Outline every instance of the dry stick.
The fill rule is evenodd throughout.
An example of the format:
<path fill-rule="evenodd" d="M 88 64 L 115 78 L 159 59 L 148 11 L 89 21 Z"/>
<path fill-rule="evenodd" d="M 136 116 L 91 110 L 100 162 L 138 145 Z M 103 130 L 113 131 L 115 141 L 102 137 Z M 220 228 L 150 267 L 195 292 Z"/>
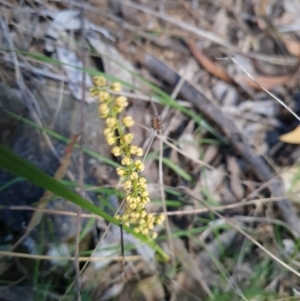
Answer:
<path fill-rule="evenodd" d="M 81 136 L 80 134 L 79 155 L 79 192 L 82 197 L 84 196 L 83 190 L 84 174 L 84 157 L 83 153 L 84 135 L 85 112 L 86 80 L 86 73 L 82 70 L 82 97 L 80 105 L 80 130 Z M 81 232 L 81 220 L 82 208 L 78 205 L 77 219 L 76 223 L 77 223 L 76 235 L 75 248 L 75 264 L 77 287 L 77 300 L 81 301 L 81 287 L 82 285 L 81 280 L 79 259 L 80 230 Z M 85 26 L 84 11 L 84 7 L 81 10 L 81 38 L 83 43 L 82 54 L 82 66 L 85 70 L 86 60 L 86 54 L 84 45 L 85 33 Z"/>
<path fill-rule="evenodd" d="M 159 141 L 159 177 L 160 191 L 163 209 L 163 213 L 167 213 L 167 208 L 165 198 L 164 188 L 163 177 L 163 166 L 162 162 L 163 156 L 163 141 L 161 138 Z M 166 217 L 165 221 L 167 236 L 170 249 L 172 253 L 172 256 L 171 256 L 173 264 L 174 272 L 175 270 L 175 257 L 174 259 L 175 253 L 175 248 L 172 240 L 172 236 L 169 221 Z M 172 93 L 171 97 L 175 98 L 178 94 L 184 82 L 184 81 L 183 77 L 178 83 Z M 166 107 L 162 114 L 167 112 L 170 108 Z M 168 129 L 165 131 L 167 136 L 168 134 Z"/>
<path fill-rule="evenodd" d="M 33 259 L 49 261 L 74 261 L 76 258 L 72 256 L 54 256 L 44 255 L 32 254 L 16 252 L 6 251 L 1 251 L 0 249 L 0 255 L 2 256 L 6 256 L 18 258 L 22 258 Z M 84 262 L 89 261 L 89 262 L 108 261 L 125 261 L 123 260 L 130 261 L 136 261 L 141 259 L 142 257 L 139 255 L 134 255 L 130 256 L 107 256 L 87 257 L 89 256 L 81 257 L 77 258 L 80 262 Z"/>
<path fill-rule="evenodd" d="M 53 120 L 52 121 L 49 127 L 51 129 L 53 129 L 55 124 L 63 101 L 64 89 L 65 86 L 64 81 L 61 81 L 61 83 L 59 91 L 58 101 L 55 113 L 54 114 Z"/>
<path fill-rule="evenodd" d="M 187 82 L 185 82 L 181 90 L 181 95 L 189 101 L 209 119 L 218 125 L 218 126 L 224 133 L 233 146 L 245 160 L 258 178 L 259 179 L 264 182 L 270 181 L 270 187 L 273 197 L 282 197 L 282 200 L 276 203 L 280 211 L 283 218 L 290 227 L 295 237 L 300 238 L 300 224 L 295 210 L 288 200 L 282 196 L 284 195 L 283 182 L 279 179 L 274 179 L 272 171 L 270 169 L 261 158 L 256 155 L 247 139 L 243 135 L 232 120 L 228 118 L 225 114 L 193 86 Z M 172 70 L 166 65 L 151 55 L 146 55 L 144 58 L 144 63 L 149 70 L 171 85 L 176 85 L 180 78 L 178 74 Z"/>
<path fill-rule="evenodd" d="M 143 158 L 142 161 L 143 164 L 149 152 L 153 142 L 157 133 L 157 131 L 155 128 L 154 131 L 152 135 L 147 148 Z M 148 130 L 148 127 L 147 128 Z"/>
<path fill-rule="evenodd" d="M 271 197 L 269 198 L 265 198 L 252 200 L 245 202 L 238 202 L 221 206 L 209 207 L 215 210 L 221 211 L 230 209 L 234 209 L 240 207 L 248 206 L 265 204 L 273 202 L 280 201 L 283 197 Z M 72 216 L 76 217 L 78 213 L 59 210 L 41 209 L 28 206 L 1 206 L 2 209 L 11 210 L 15 210 L 20 211 L 18 210 L 38 211 L 47 214 L 57 215 Z M 205 208 L 201 208 L 197 209 L 187 210 L 182 210 L 163 213 L 168 216 L 181 215 L 189 215 L 209 212 L 209 210 Z M 84 213 L 80 216 L 83 218 L 101 218 L 97 215 L 93 214 L 86 214 Z M 299 195 L 299 193 L 295 193 L 287 196 L 294 196 Z"/>

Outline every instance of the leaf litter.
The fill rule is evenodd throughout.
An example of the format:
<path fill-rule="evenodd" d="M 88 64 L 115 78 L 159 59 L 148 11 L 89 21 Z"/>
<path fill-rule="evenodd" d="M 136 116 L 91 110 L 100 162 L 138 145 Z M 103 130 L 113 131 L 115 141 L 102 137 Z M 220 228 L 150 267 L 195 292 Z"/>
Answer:
<path fill-rule="evenodd" d="M 12 19 L 13 14 L 7 13 L 11 6 L 0 6 L 6 13 L 12 36 L 20 41 L 14 45 L 20 50 L 46 50 L 48 56 L 62 62 L 54 68 L 65 75 L 64 81 L 75 100 L 82 100 L 82 51 L 81 38 L 92 48 L 89 54 L 89 68 L 96 69 L 127 83 L 126 93 L 136 92 L 146 96 L 153 96 L 151 88 L 137 79 L 132 72 L 139 73 L 171 95 L 172 89 L 143 65 L 143 58 L 148 52 L 171 67 L 186 80 L 206 93 L 217 107 L 234 122 L 259 155 L 283 178 L 288 195 L 291 181 L 297 187 L 298 168 L 296 160 L 282 167 L 280 158 L 293 157 L 298 148 L 289 148 L 285 143 L 299 144 L 297 121 L 270 96 L 262 93 L 261 86 L 272 91 L 299 115 L 300 109 L 296 96 L 299 88 L 296 80 L 299 56 L 299 27 L 297 13 L 299 9 L 296 1 L 249 1 L 242 4 L 230 0 L 213 2 L 209 6 L 206 1 L 170 1 L 138 2 L 129 6 L 120 2 L 89 1 L 72 9 L 53 3 L 46 9 L 38 4 L 40 11 L 14 4 L 20 13 L 27 18 Z M 109 260 L 104 263 L 90 263 L 82 277 L 83 285 L 91 300 L 109 300 L 116 297 L 123 300 L 130 300 L 134 295 L 146 300 L 176 299 L 197 300 L 206 298 L 227 300 L 228 291 L 232 292 L 231 299 L 255 300 L 244 297 L 252 290 L 261 291 L 268 288 L 270 293 L 286 298 L 292 295 L 297 296 L 298 278 L 290 280 L 282 269 L 271 263 L 264 273 L 259 272 L 268 256 L 256 246 L 246 248 L 245 238 L 212 214 L 196 214 L 189 218 L 180 217 L 180 212 L 178 217 L 171 220 L 176 253 L 172 254 L 179 263 L 175 270 L 171 263 L 164 267 L 132 237 L 124 233 L 124 243 L 136 246 L 122 254 L 120 252 L 120 229 L 113 227 L 94 251 L 93 257 L 108 257 L 139 254 L 140 261 L 126 262 L 125 269 L 119 261 Z M 212 206 L 240 203 L 253 199 L 252 195 L 267 198 L 271 196 L 267 183 L 259 181 L 251 167 L 231 145 L 220 142 L 196 120 L 174 110 L 169 110 L 164 124 L 168 129 L 166 139 L 180 149 L 183 155 L 163 143 L 163 166 L 165 193 L 166 198 L 178 204 L 168 206 L 168 210 L 173 211 L 196 209 L 203 206 L 200 200 Z M 219 210 L 225 217 L 235 221 L 236 214 L 253 218 L 252 222 L 239 223 L 240 227 L 248 229 L 252 236 L 279 257 L 278 244 L 282 244 L 288 252 L 289 260 L 299 253 L 295 238 L 289 229 L 276 227 L 268 222 L 269 212 L 275 220 L 286 219 L 274 204 L 237 210 Z M 136 144 L 145 148 L 152 132 L 140 126 L 149 126 L 151 117 L 155 114 L 152 103 L 130 98 L 129 114 L 137 120 L 133 131 Z M 159 145 L 157 137 L 145 162 L 146 168 L 144 175 L 148 179 L 151 198 L 160 200 L 158 184 L 159 170 L 158 161 Z M 97 180 L 100 187 L 119 187 L 113 170 L 101 167 Z M 44 43 L 42 48 L 38 45 L 34 28 L 26 26 L 32 17 L 37 27 L 47 29 L 38 33 L 45 35 L 39 37 Z M 255 78 L 260 87 L 232 62 L 217 59 L 231 56 Z M 79 36 L 82 24 L 80 6 L 85 8 L 86 37 Z M 165 229 L 161 228 L 159 243 L 170 253 L 172 249 L 166 244 Z M 36 63 L 19 54 L 19 61 L 33 68 Z M 101 232 L 105 224 L 101 223 L 101 227 L 93 229 L 95 235 L 90 244 L 97 245 L 97 231 Z M 1 39 L 1 61 L 7 54 L 3 49 L 8 48 L 5 39 Z M 161 212 L 162 205 L 160 201 L 147 209 Z M 192 160 L 199 159 L 211 165 L 211 170 Z M 86 89 L 92 85 L 91 76 L 86 74 Z M 182 193 L 182 186 L 190 189 L 192 197 Z M 93 106 L 93 100 L 86 94 L 87 106 Z M 293 208 L 298 218 L 300 206 L 297 202 Z M 163 112 L 164 105 L 154 104 L 159 113 Z M 193 234 L 199 227 L 207 236 Z M 193 108 L 188 108 L 199 116 L 203 113 Z M 260 292 L 252 297 L 261 301 Z M 235 256 L 245 254 L 236 263 Z M 184 56 L 177 50 L 182 48 L 186 51 Z M 117 161 L 107 151 L 105 155 Z M 99 199 L 108 196 L 100 192 Z M 259 222 L 254 219 L 259 217 L 266 220 Z M 245 277 L 236 271 L 243 269 Z M 221 134 L 223 129 L 216 128 Z M 165 270 L 170 269 L 170 276 Z"/>

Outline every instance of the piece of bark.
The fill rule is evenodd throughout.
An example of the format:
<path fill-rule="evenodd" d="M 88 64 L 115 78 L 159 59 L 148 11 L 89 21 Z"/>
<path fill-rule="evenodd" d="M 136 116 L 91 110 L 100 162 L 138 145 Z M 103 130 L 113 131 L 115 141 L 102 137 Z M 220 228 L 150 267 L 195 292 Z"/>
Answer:
<path fill-rule="evenodd" d="M 255 153 L 250 144 L 231 119 L 227 117 L 224 113 L 199 91 L 189 83 L 185 82 L 182 87 L 180 92 L 181 96 L 191 103 L 207 118 L 214 122 L 224 133 L 231 144 L 245 160 L 258 178 L 263 182 L 269 182 L 269 186 L 273 197 L 283 197 L 276 204 L 284 220 L 289 226 L 295 237 L 300 238 L 300 223 L 297 216 L 297 213 L 289 201 L 284 195 L 284 190 L 282 180 L 275 176 L 267 164 L 259 157 Z M 148 54 L 144 56 L 143 63 L 148 70 L 170 85 L 174 86 L 180 81 L 180 76 L 166 65 L 154 57 Z"/>

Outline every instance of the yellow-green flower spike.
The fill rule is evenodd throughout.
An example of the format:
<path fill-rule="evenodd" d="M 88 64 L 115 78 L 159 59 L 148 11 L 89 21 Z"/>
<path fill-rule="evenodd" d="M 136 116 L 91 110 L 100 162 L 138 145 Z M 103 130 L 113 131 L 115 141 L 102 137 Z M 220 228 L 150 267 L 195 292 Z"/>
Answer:
<path fill-rule="evenodd" d="M 141 174 L 145 167 L 142 160 L 135 158 L 143 156 L 143 149 L 133 144 L 134 135 L 127 130 L 134 125 L 134 121 L 132 117 L 126 115 L 121 118 L 120 114 L 128 104 L 127 97 L 117 94 L 122 90 L 122 86 L 119 82 L 115 82 L 109 85 L 104 77 L 97 75 L 94 79 L 94 87 L 90 88 L 90 92 L 93 97 L 97 96 L 100 103 L 98 107 L 99 116 L 105 120 L 106 126 L 103 132 L 108 145 L 112 146 L 111 152 L 116 157 L 120 156 L 122 167 L 117 167 L 116 172 L 123 182 L 123 187 L 126 193 L 124 213 L 115 217 L 120 221 L 124 223 L 124 225 L 133 227 L 136 232 L 155 239 L 157 235 L 154 230 L 155 225 L 161 224 L 164 220 L 164 215 L 155 216 L 145 210 L 145 205 L 150 201 L 147 186 L 147 181 Z"/>

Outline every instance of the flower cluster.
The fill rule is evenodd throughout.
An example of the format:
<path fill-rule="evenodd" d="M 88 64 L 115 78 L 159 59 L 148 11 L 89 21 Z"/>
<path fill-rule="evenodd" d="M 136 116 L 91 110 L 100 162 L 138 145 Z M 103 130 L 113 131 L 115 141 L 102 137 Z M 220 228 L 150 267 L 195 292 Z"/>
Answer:
<path fill-rule="evenodd" d="M 126 193 L 124 214 L 115 217 L 128 226 L 133 226 L 135 232 L 150 236 L 155 238 L 154 226 L 161 223 L 165 220 L 163 215 L 154 215 L 145 211 L 145 205 L 150 201 L 147 186 L 147 180 L 140 174 L 144 169 L 143 161 L 138 158 L 143 156 L 143 149 L 131 143 L 133 142 L 134 135 L 127 130 L 134 125 L 134 119 L 130 116 L 126 116 L 120 117 L 120 114 L 128 104 L 127 98 L 118 94 L 122 88 L 120 83 L 116 82 L 109 85 L 104 77 L 97 75 L 94 79 L 94 87 L 91 88 L 90 92 L 92 96 L 97 96 L 99 100 L 99 106 L 98 110 L 101 118 L 105 119 L 106 125 L 104 132 L 108 145 L 112 146 L 112 154 L 117 157 L 121 156 L 121 163 L 122 167 L 117 168 L 117 173 L 121 178 L 123 182 L 123 187 Z"/>

